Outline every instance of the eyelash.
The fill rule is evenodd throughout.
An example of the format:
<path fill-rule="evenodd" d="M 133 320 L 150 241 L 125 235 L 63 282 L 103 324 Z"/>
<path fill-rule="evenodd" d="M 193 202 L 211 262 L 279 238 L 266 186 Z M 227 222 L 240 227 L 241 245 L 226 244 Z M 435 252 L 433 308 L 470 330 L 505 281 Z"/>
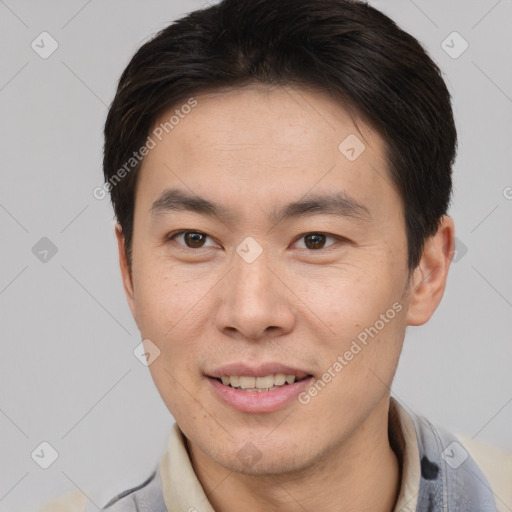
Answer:
<path fill-rule="evenodd" d="M 336 242 L 346 243 L 350 241 L 342 237 L 322 232 L 313 231 L 301 234 L 300 236 L 295 239 L 294 244 L 303 239 L 307 236 L 312 235 L 324 235 L 328 238 L 332 239 L 335 243 L 329 245 L 318 249 L 310 249 L 306 247 L 300 249 L 310 252 L 318 252 L 323 250 L 328 249 L 336 244 Z M 204 235 L 212 240 L 213 240 L 210 236 L 205 233 L 200 231 L 188 230 L 183 230 L 176 232 L 172 233 L 167 236 L 167 241 L 175 241 L 176 237 L 183 235 L 187 233 L 191 233 Z M 202 249 L 213 246 L 204 246 L 196 248 L 190 247 L 183 243 L 175 242 L 184 248 L 194 250 Z"/>

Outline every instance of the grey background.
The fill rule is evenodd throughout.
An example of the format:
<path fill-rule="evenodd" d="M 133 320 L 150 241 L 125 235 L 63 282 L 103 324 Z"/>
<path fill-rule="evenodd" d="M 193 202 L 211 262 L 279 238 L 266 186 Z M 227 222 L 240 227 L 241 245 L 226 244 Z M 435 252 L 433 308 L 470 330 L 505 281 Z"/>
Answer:
<path fill-rule="evenodd" d="M 28 510 L 57 494 L 80 487 L 96 504 L 102 504 L 115 493 L 146 478 L 166 446 L 172 419 L 154 387 L 148 371 L 132 354 L 140 339 L 124 297 L 117 261 L 113 215 L 108 199 L 96 200 L 91 191 L 101 184 L 102 128 L 119 76 L 138 46 L 181 14 L 204 5 L 203 1 L 154 0 L 150 1 L 92 0 L 56 1 L 0 0 L 0 118 L 2 123 L 0 209 L 1 260 L 0 273 L 0 317 L 2 352 L 0 359 L 0 511 Z M 454 99 L 460 142 L 455 172 L 455 196 L 451 214 L 456 222 L 459 249 L 441 306 L 427 325 L 409 329 L 393 392 L 402 403 L 436 423 L 512 450 L 512 382 L 510 366 L 512 353 L 512 199 L 511 145 L 512 97 L 512 0 L 378 0 L 370 2 L 423 42 L 444 73 Z M 58 460 L 46 470 L 39 468 L 30 454 L 44 440 L 59 452 Z M 30 46 L 43 30 L 49 32 L 60 46 L 48 59 L 42 59 Z M 447 54 L 441 43 L 455 30 L 469 43 L 469 48 L 456 59 Z M 36 255 L 45 236 L 58 248 L 55 255 L 49 252 L 44 263 Z M 448 38 L 452 53 L 462 48 L 460 39 Z"/>

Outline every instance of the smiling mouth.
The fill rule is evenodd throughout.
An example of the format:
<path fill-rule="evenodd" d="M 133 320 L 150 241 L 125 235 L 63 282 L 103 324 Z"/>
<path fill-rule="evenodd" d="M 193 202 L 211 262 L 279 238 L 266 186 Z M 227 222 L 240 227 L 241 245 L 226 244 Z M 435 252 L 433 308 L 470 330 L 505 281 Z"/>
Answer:
<path fill-rule="evenodd" d="M 292 374 L 287 375 L 282 373 L 260 377 L 248 376 L 223 376 L 220 378 L 215 378 L 218 382 L 228 387 L 230 387 L 239 391 L 254 392 L 266 392 L 279 389 L 285 386 L 289 386 L 301 381 L 312 377 L 312 375 L 307 375 L 303 377 L 299 378 Z"/>

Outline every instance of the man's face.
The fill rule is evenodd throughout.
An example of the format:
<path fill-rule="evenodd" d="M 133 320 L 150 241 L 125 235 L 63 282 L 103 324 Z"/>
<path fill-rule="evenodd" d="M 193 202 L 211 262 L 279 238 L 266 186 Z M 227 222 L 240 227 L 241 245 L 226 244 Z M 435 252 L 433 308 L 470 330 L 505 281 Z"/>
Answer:
<path fill-rule="evenodd" d="M 151 340 L 161 352 L 149 367 L 159 392 L 186 437 L 193 452 L 227 468 L 248 473 L 277 473 L 305 468 L 353 440 L 386 427 L 388 393 L 402 346 L 407 320 L 407 244 L 402 203 L 392 184 L 386 164 L 382 139 L 360 121 L 357 129 L 347 112 L 334 99 L 302 89 L 255 87 L 228 92 L 196 96 L 197 104 L 147 155 L 137 185 L 133 240 L 132 290 L 128 285 L 128 300 L 143 338 Z M 299 382 L 282 385 L 283 375 L 294 375 Z M 270 388 L 261 392 L 238 390 L 236 386 Z M 166 201 L 158 199 L 173 190 Z"/>

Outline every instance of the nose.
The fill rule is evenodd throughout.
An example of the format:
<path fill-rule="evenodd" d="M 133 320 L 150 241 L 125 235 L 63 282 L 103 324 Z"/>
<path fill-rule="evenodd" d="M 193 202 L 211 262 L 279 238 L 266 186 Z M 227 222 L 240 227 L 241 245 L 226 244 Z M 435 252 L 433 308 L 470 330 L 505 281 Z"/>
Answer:
<path fill-rule="evenodd" d="M 220 290 L 220 304 L 216 314 L 216 326 L 224 334 L 236 339 L 245 339 L 256 340 L 274 338 L 288 333 L 293 330 L 296 319 L 295 309 L 290 301 L 292 294 L 286 285 L 286 278 L 277 271 L 266 256 L 264 251 L 254 262 L 248 263 L 238 256 L 235 257 L 234 266 L 223 281 Z"/>

